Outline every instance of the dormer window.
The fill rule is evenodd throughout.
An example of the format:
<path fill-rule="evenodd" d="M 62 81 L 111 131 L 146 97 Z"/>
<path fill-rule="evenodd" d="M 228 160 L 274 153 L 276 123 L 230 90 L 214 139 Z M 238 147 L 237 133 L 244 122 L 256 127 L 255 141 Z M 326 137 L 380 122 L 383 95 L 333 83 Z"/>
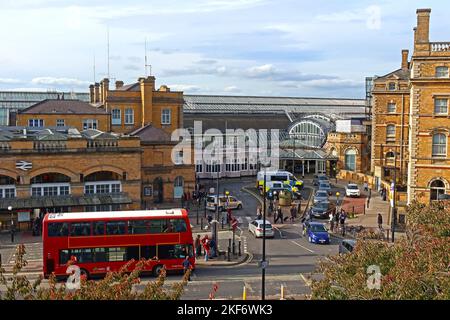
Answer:
<path fill-rule="evenodd" d="M 395 91 L 396 89 L 396 83 L 392 82 L 391 81 L 388 85 L 388 90 L 391 91 Z"/>
<path fill-rule="evenodd" d="M 445 66 L 441 66 L 436 68 L 436 77 L 439 78 L 449 78 L 449 68 Z"/>

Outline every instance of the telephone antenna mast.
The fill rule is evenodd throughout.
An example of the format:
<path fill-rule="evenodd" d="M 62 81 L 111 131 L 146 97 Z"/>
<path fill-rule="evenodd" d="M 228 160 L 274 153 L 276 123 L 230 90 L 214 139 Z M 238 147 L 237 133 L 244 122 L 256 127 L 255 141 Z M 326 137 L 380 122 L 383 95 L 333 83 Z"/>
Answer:
<path fill-rule="evenodd" d="M 145 76 L 151 75 L 151 66 L 152 65 L 148 64 L 147 53 L 147 38 L 145 38 Z M 149 69 L 149 73 L 148 71 Z"/>
<path fill-rule="evenodd" d="M 108 80 L 110 77 L 110 46 L 109 29 L 109 25 L 107 28 L 107 72 Z"/>

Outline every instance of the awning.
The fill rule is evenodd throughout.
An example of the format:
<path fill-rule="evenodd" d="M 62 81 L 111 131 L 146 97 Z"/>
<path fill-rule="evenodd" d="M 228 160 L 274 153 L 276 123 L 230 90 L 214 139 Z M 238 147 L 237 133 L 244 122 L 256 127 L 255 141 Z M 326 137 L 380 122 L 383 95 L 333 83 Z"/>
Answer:
<path fill-rule="evenodd" d="M 128 204 L 132 203 L 131 198 L 125 193 L 118 193 L 114 194 L 101 194 L 85 195 L 80 197 L 68 196 L 54 196 L 34 198 L 18 199 L 0 199 L 0 210 L 7 210 L 10 205 L 14 210 L 23 209 L 46 208 L 57 207 L 62 207 L 66 206 L 71 207 L 79 206 L 96 205 Z"/>

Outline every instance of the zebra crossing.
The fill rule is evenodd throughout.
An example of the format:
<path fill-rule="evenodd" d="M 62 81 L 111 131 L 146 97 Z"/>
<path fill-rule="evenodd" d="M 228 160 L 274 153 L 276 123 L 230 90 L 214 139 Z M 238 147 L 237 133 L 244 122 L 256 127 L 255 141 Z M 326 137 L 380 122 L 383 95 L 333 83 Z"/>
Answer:
<path fill-rule="evenodd" d="M 240 227 L 248 227 L 248 226 L 252 220 L 253 221 L 256 218 L 248 216 L 243 217 L 239 216 L 240 217 L 236 217 L 236 218 L 238 222 Z"/>

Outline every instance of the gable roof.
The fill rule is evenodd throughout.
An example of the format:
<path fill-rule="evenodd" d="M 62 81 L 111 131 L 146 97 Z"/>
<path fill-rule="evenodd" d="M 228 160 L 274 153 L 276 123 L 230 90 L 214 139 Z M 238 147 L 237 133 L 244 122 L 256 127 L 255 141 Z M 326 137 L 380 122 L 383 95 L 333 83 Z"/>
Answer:
<path fill-rule="evenodd" d="M 116 89 L 116 91 L 140 91 L 140 83 L 138 82 L 130 84 L 128 84 Z"/>
<path fill-rule="evenodd" d="M 399 69 L 382 76 L 378 77 L 373 81 L 382 80 L 387 80 L 393 78 L 395 78 L 401 80 L 409 80 L 410 78 L 410 70 L 400 69 Z"/>
<path fill-rule="evenodd" d="M 153 125 L 147 125 L 134 131 L 130 133 L 130 136 L 136 136 L 140 137 L 142 143 L 143 142 L 155 142 L 159 143 L 160 142 L 171 142 L 171 139 L 168 133 L 167 134 L 164 130 L 151 126 Z"/>
<path fill-rule="evenodd" d="M 95 107 L 86 102 L 78 100 L 62 100 L 46 99 L 31 106 L 25 109 L 19 111 L 19 114 L 59 114 L 63 115 L 76 114 L 109 114 L 104 109 Z"/>

